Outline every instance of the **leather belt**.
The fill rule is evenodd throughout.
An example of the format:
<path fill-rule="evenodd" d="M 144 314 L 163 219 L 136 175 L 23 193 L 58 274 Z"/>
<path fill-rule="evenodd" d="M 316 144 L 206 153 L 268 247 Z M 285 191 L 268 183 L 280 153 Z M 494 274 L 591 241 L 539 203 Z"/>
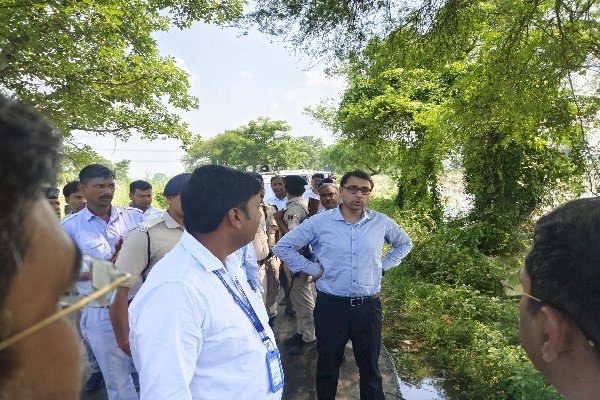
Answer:
<path fill-rule="evenodd" d="M 367 296 L 357 297 L 346 297 L 333 295 L 319 291 L 318 295 L 323 297 L 329 300 L 342 303 L 347 304 L 353 307 L 362 305 L 370 302 L 375 299 L 379 298 L 379 293 Z"/>

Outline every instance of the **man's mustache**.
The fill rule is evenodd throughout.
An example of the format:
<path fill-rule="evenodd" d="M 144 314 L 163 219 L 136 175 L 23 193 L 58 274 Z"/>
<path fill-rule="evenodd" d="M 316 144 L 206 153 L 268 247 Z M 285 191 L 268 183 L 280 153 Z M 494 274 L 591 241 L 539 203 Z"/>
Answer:
<path fill-rule="evenodd" d="M 113 196 L 109 195 L 103 195 L 98 199 L 102 200 L 109 199 L 107 200 L 112 200 L 113 198 Z"/>

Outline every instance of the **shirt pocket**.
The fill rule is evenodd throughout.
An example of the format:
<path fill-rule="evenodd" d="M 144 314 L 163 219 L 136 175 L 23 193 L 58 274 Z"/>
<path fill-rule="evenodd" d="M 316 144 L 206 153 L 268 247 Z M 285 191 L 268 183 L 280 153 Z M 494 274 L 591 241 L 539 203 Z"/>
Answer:
<path fill-rule="evenodd" d="M 107 242 L 100 239 L 88 239 L 80 242 L 80 249 L 83 254 L 98 258 L 105 259 L 111 255 L 110 247 Z"/>

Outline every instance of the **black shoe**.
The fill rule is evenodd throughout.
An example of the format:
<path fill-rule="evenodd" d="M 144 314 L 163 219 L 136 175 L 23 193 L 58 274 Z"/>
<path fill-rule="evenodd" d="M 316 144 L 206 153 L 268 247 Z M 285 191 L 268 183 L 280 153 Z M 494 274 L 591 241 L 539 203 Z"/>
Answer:
<path fill-rule="evenodd" d="M 96 373 L 92 373 L 86 382 L 84 386 L 85 390 L 88 392 L 95 391 L 103 387 L 104 383 L 104 380 L 102 372 L 94 372 Z"/>
<path fill-rule="evenodd" d="M 294 335 L 290 337 L 283 340 L 283 344 L 287 346 L 299 345 L 303 343 L 302 336 L 301 334 L 297 333 L 294 334 Z"/>
<path fill-rule="evenodd" d="M 134 386 L 136 390 L 136 392 L 140 392 L 139 376 L 138 372 L 132 372 L 131 375 Z"/>
<path fill-rule="evenodd" d="M 303 340 L 301 344 L 297 344 L 291 347 L 287 354 L 292 356 L 301 355 L 306 353 L 316 348 L 316 340 L 314 340 L 310 342 L 304 342 Z"/>
<path fill-rule="evenodd" d="M 268 323 L 269 325 L 273 330 L 274 326 L 274 322 L 276 318 L 276 316 L 272 316 L 268 318 L 270 319 L 269 320 Z"/>

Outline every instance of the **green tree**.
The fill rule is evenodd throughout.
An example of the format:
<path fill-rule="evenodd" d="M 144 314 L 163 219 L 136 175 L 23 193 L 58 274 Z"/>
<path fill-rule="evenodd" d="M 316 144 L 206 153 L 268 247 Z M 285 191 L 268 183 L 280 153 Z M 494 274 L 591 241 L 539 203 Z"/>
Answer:
<path fill-rule="evenodd" d="M 186 152 L 184 160 L 188 170 L 198 165 L 210 163 L 216 163 L 238 168 L 267 164 L 277 168 L 319 167 L 311 163 L 317 163 L 319 156 L 315 155 L 323 148 L 322 140 L 308 136 L 297 138 L 292 137 L 289 133 L 291 129 L 285 121 L 259 118 L 237 128 L 228 130 L 206 141 L 199 138 L 192 143 Z"/>
<path fill-rule="evenodd" d="M 135 131 L 150 139 L 162 136 L 179 138 L 185 141 L 190 138 L 189 126 L 172 110 L 176 109 L 189 110 L 198 106 L 197 99 L 188 94 L 189 82 L 187 73 L 178 66 L 174 57 L 160 56 L 153 32 L 165 31 L 173 24 L 180 28 L 188 27 L 194 21 L 222 23 L 238 16 L 242 9 L 243 0 L 227 0 L 216 2 L 205 0 L 111 0 L 105 1 L 5 0 L 0 7 L 0 85 L 0 93 L 13 95 L 35 106 L 47 116 L 60 131 L 67 135 L 75 129 L 127 138 Z"/>

